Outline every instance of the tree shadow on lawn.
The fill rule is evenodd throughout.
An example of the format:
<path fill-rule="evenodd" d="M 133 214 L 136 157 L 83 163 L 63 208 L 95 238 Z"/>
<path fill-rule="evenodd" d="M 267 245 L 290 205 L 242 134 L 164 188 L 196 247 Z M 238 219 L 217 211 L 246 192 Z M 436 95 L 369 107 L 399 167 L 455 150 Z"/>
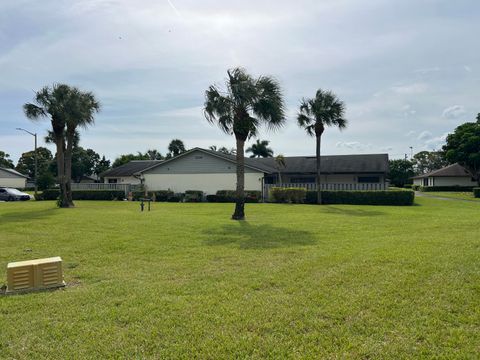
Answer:
<path fill-rule="evenodd" d="M 0 214 L 0 223 L 20 223 L 33 221 L 40 220 L 53 215 L 59 209 L 55 208 L 44 209 L 38 210 L 31 210 L 8 212 Z"/>
<path fill-rule="evenodd" d="M 209 238 L 203 242 L 210 246 L 220 246 L 232 244 L 237 245 L 241 249 L 264 249 L 285 247 L 314 245 L 317 241 L 312 233 L 302 230 L 293 230 L 288 228 L 278 227 L 270 225 L 253 225 L 245 221 L 238 221 L 237 223 L 227 224 L 215 229 L 203 232 Z"/>
<path fill-rule="evenodd" d="M 351 209 L 339 207 L 335 207 L 330 205 L 324 205 L 320 207 L 320 210 L 325 213 L 336 214 L 340 215 L 353 216 L 362 217 L 381 216 L 386 214 L 387 213 L 376 210 L 373 210 Z"/>

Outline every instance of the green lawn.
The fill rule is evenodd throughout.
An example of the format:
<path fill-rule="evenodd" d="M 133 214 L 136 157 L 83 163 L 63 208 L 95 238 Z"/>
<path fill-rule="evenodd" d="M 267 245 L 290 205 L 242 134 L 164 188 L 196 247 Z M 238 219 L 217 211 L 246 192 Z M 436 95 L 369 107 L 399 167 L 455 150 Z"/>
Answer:
<path fill-rule="evenodd" d="M 454 359 L 478 358 L 480 345 L 480 203 L 419 198 L 415 207 L 247 204 L 247 222 L 229 221 L 233 204 L 187 204 L 155 203 L 152 212 L 139 213 L 139 203 L 117 202 L 78 202 L 75 209 L 57 209 L 52 202 L 0 203 L 0 268 L 4 269 L 9 261 L 55 256 L 63 257 L 67 288 L 59 291 L 0 297 L 0 357 L 21 359 L 106 358 L 211 359 L 254 358 L 407 359 L 412 357 Z M 0 274 L 0 284 L 7 281 L 3 269 Z"/>
<path fill-rule="evenodd" d="M 449 198 L 465 200 L 469 200 L 480 201 L 480 198 L 476 198 L 473 196 L 473 192 L 425 192 L 421 194 L 423 194 L 427 196 L 435 196 Z"/>

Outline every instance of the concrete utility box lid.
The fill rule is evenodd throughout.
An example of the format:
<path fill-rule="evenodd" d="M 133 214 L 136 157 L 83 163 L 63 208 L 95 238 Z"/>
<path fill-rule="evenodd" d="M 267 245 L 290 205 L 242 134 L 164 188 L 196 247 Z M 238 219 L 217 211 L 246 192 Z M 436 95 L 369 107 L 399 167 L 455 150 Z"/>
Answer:
<path fill-rule="evenodd" d="M 47 258 L 15 262 L 9 263 L 7 266 L 7 293 L 27 291 L 61 287 L 65 286 L 65 282 L 63 281 L 62 260 L 60 257 L 53 257 L 51 258 Z"/>

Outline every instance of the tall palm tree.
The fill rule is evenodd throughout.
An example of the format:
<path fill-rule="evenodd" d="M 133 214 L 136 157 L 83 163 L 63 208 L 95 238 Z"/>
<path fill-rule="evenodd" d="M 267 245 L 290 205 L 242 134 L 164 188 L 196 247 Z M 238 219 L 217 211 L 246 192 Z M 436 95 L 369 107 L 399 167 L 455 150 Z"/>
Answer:
<path fill-rule="evenodd" d="M 57 180 L 60 186 L 60 195 L 58 203 L 60 207 L 69 207 L 66 191 L 65 162 L 65 128 L 70 107 L 70 95 L 71 89 L 68 85 L 62 84 L 56 84 L 51 87 L 47 86 L 35 93 L 34 103 L 28 103 L 23 106 L 24 112 L 27 118 L 35 121 L 44 118 L 49 118 L 52 126 L 53 138 L 56 146 L 57 152 L 56 158 L 57 162 Z"/>
<path fill-rule="evenodd" d="M 178 139 L 174 139 L 169 143 L 168 150 L 170 154 L 170 157 L 174 157 L 186 151 L 185 145 L 184 144 L 182 140 Z"/>
<path fill-rule="evenodd" d="M 257 139 L 255 144 L 252 144 L 252 146 L 246 149 L 246 152 L 250 152 L 251 153 L 250 158 L 261 157 L 265 158 L 269 157 L 273 157 L 273 151 L 272 149 L 268 147 L 269 143 L 269 141 L 265 140 L 259 140 Z"/>
<path fill-rule="evenodd" d="M 78 144 L 78 128 L 85 128 L 94 123 L 94 116 L 100 109 L 100 104 L 96 99 L 93 93 L 89 92 L 84 92 L 75 87 L 71 88 L 70 99 L 71 107 L 69 116 L 67 117 L 66 126 L 66 136 L 65 165 L 66 187 L 69 206 L 74 206 L 73 201 L 71 185 L 72 171 L 72 155 L 75 144 Z"/>
<path fill-rule="evenodd" d="M 260 125 L 264 124 L 270 129 L 274 130 L 284 125 L 285 121 L 283 97 L 279 83 L 273 78 L 268 76 L 262 76 L 254 78 L 241 68 L 235 68 L 227 71 L 226 88 L 222 89 L 216 85 L 211 85 L 205 93 L 205 104 L 204 111 L 206 119 L 212 124 L 218 125 L 222 131 L 230 135 L 234 135 L 236 140 L 236 174 L 237 178 L 235 211 L 231 219 L 240 220 L 245 219 L 244 205 L 245 201 L 244 192 L 245 177 L 244 172 L 244 145 L 246 140 L 257 134 Z"/>
<path fill-rule="evenodd" d="M 326 127 L 337 127 L 341 130 L 347 127 L 347 121 L 344 117 L 345 109 L 344 103 L 338 99 L 333 92 L 320 89 L 316 93 L 315 98 L 311 99 L 302 99 L 297 118 L 298 125 L 306 130 L 307 134 L 316 137 L 316 167 L 317 203 L 321 205 L 321 137 L 324 132 Z"/>

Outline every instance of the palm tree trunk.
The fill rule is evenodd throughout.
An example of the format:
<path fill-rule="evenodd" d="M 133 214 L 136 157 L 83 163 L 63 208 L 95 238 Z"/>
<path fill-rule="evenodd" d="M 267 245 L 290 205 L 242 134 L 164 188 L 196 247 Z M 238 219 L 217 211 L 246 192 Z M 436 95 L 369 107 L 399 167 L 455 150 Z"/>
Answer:
<path fill-rule="evenodd" d="M 237 180 L 236 189 L 236 201 L 234 214 L 232 216 L 232 220 L 244 220 L 245 218 L 244 206 L 245 202 L 244 193 L 245 178 L 244 163 L 244 140 L 236 138 L 236 164 L 237 162 L 236 171 Z"/>
<path fill-rule="evenodd" d="M 64 138 L 60 136 L 55 137 L 57 152 L 56 156 L 57 162 L 57 179 L 59 183 L 60 191 L 58 206 L 62 208 L 66 208 L 69 207 L 69 204 L 67 196 L 65 177 L 65 156 L 64 151 L 65 149 Z"/>
<path fill-rule="evenodd" d="M 316 136 L 316 168 L 317 174 L 316 178 L 317 194 L 317 204 L 321 204 L 322 203 L 321 190 L 321 150 L 320 152 L 321 144 L 321 136 Z"/>
<path fill-rule="evenodd" d="M 72 163 L 73 141 L 73 134 L 68 133 L 67 138 L 67 145 L 65 153 L 65 169 L 66 195 L 69 206 L 73 207 L 74 205 L 73 201 L 73 197 L 71 185 L 72 173 Z"/>

